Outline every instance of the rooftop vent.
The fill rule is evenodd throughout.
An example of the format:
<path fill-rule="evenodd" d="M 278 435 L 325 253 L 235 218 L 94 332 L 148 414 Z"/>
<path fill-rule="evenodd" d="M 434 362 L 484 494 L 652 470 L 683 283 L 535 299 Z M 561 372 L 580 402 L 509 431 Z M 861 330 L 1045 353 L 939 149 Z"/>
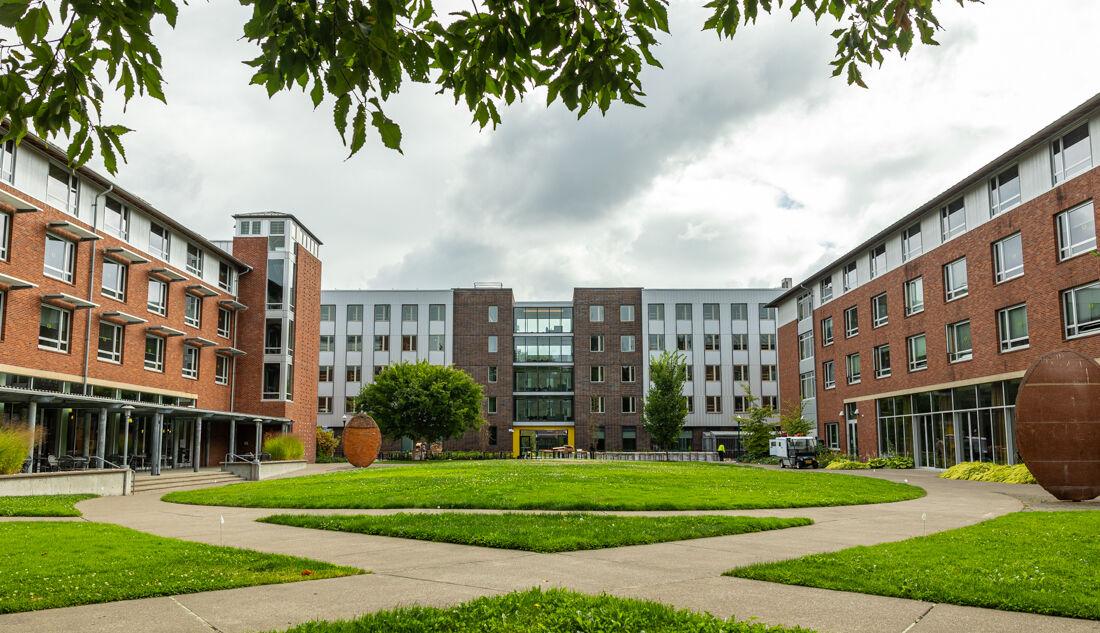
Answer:
<path fill-rule="evenodd" d="M 474 282 L 473 286 L 475 289 L 482 288 L 503 288 L 503 283 L 498 281 L 484 281 L 480 282 Z"/>

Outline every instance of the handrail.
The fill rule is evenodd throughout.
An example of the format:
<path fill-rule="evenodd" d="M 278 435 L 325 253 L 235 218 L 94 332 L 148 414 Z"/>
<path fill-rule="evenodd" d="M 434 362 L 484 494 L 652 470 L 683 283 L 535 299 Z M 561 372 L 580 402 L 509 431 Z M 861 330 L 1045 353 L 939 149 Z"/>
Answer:
<path fill-rule="evenodd" d="M 108 465 L 116 469 L 125 469 L 134 470 L 129 465 L 125 466 L 122 466 L 104 459 L 97 456 L 90 456 L 88 460 L 97 460 L 101 462 L 101 466 L 104 467 Z"/>
<path fill-rule="evenodd" d="M 254 455 L 253 459 L 246 459 L 242 456 L 231 452 L 226 455 L 225 463 L 232 462 L 259 463 L 259 454 Z"/>

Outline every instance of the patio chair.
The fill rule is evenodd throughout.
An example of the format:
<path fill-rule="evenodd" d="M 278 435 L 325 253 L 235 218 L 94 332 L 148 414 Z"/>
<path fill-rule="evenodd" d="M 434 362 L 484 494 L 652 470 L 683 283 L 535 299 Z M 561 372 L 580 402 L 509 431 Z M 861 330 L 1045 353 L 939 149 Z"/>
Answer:
<path fill-rule="evenodd" d="M 46 470 L 50 472 L 57 472 L 60 468 L 59 461 L 55 455 L 50 454 L 45 457 Z"/>

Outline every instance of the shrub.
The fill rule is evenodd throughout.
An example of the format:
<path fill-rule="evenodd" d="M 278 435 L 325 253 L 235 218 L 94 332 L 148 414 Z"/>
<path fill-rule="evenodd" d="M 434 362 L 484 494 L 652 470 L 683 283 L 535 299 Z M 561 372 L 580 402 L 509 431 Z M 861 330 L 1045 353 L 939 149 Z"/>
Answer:
<path fill-rule="evenodd" d="M 339 444 L 340 440 L 335 437 L 333 431 L 325 429 L 321 427 L 317 427 L 316 432 L 316 453 L 317 461 L 324 463 L 322 460 L 331 460 L 334 456 L 335 451 Z"/>
<path fill-rule="evenodd" d="M 301 441 L 296 437 L 289 435 L 277 435 L 267 439 L 264 443 L 263 448 L 264 452 L 270 453 L 272 460 L 278 461 L 285 460 L 294 460 L 301 459 L 304 454 L 304 447 Z"/>
<path fill-rule="evenodd" d="M 21 470 L 24 462 L 28 455 L 28 448 L 31 438 L 29 429 L 21 425 L 7 425 L 0 428 L 0 474 L 14 474 Z"/>
<path fill-rule="evenodd" d="M 1025 464 L 1020 464 L 1013 466 L 998 465 L 990 463 L 978 462 L 963 462 L 946 470 L 938 476 L 941 478 L 1006 483 L 1029 484 L 1037 483 L 1035 479 L 1027 468 Z"/>
<path fill-rule="evenodd" d="M 875 469 L 887 468 L 896 469 L 910 469 L 915 467 L 914 461 L 911 457 L 899 456 L 886 457 L 870 459 L 867 463 L 870 468 Z"/>
<path fill-rule="evenodd" d="M 856 461 L 845 459 L 838 459 L 831 461 L 826 467 L 826 469 L 833 470 L 849 470 L 868 469 L 872 468 L 868 464 Z"/>

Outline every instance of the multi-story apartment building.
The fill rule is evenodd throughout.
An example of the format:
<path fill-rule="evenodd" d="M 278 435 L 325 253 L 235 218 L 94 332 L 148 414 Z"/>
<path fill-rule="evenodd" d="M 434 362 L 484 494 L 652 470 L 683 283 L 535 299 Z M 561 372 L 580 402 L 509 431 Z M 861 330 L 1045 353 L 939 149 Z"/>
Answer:
<path fill-rule="evenodd" d="M 913 456 L 919 466 L 943 468 L 962 461 L 1015 463 L 1014 404 L 1021 377 L 1038 356 L 1063 347 L 1100 358 L 1100 277 L 1100 260 L 1096 258 L 1098 210 L 1093 198 L 1100 192 L 1100 99 L 1097 95 L 796 285 L 773 302 L 779 311 L 780 383 L 784 400 L 801 398 L 817 415 L 820 436 L 833 448 L 866 456 L 897 454 Z"/>
<path fill-rule="evenodd" d="M 292 377 L 294 336 L 316 341 L 320 280 L 319 242 L 289 214 L 239 214 L 233 241 L 213 242 L 90 169 L 69 169 L 63 150 L 29 136 L 17 147 L 9 141 L 0 152 L 0 404 L 4 420 L 23 420 L 46 432 L 29 467 L 52 465 L 58 462 L 130 465 L 159 472 L 160 467 L 215 465 L 231 453 L 255 453 L 263 432 L 291 431 L 300 435 L 312 456 L 315 422 L 315 354 L 299 349 L 298 361 L 312 368 L 304 377 Z M 275 386 L 268 391 L 269 368 L 263 341 L 264 317 L 284 322 Z"/>
<path fill-rule="evenodd" d="M 352 412 L 352 397 L 386 365 L 404 360 L 455 365 L 484 387 L 486 428 L 446 444 L 448 449 L 506 451 L 516 454 L 567 444 L 590 450 L 645 450 L 651 448 L 640 417 L 648 381 L 648 358 L 666 349 L 680 351 L 688 362 L 689 378 L 684 393 L 690 412 L 678 449 L 702 449 L 708 438 L 719 437 L 733 448 L 737 436 L 735 416 L 745 410 L 749 390 L 769 404 L 777 404 L 775 311 L 767 306 L 782 290 L 648 290 L 640 288 L 576 288 L 570 301 L 516 302 L 510 288 L 480 287 L 467 289 L 415 291 L 323 291 L 322 296 L 321 351 L 318 425 L 340 428 Z M 390 329 L 388 314 L 403 314 L 401 339 Z M 356 350 L 366 340 L 374 339 L 374 357 L 364 357 Z M 409 441 L 386 444 L 385 450 L 409 449 Z M 373 326 L 361 323 L 363 314 L 376 316 Z M 401 343 L 401 355 L 387 353 Z M 418 324 L 412 322 L 425 313 L 430 315 Z"/>

